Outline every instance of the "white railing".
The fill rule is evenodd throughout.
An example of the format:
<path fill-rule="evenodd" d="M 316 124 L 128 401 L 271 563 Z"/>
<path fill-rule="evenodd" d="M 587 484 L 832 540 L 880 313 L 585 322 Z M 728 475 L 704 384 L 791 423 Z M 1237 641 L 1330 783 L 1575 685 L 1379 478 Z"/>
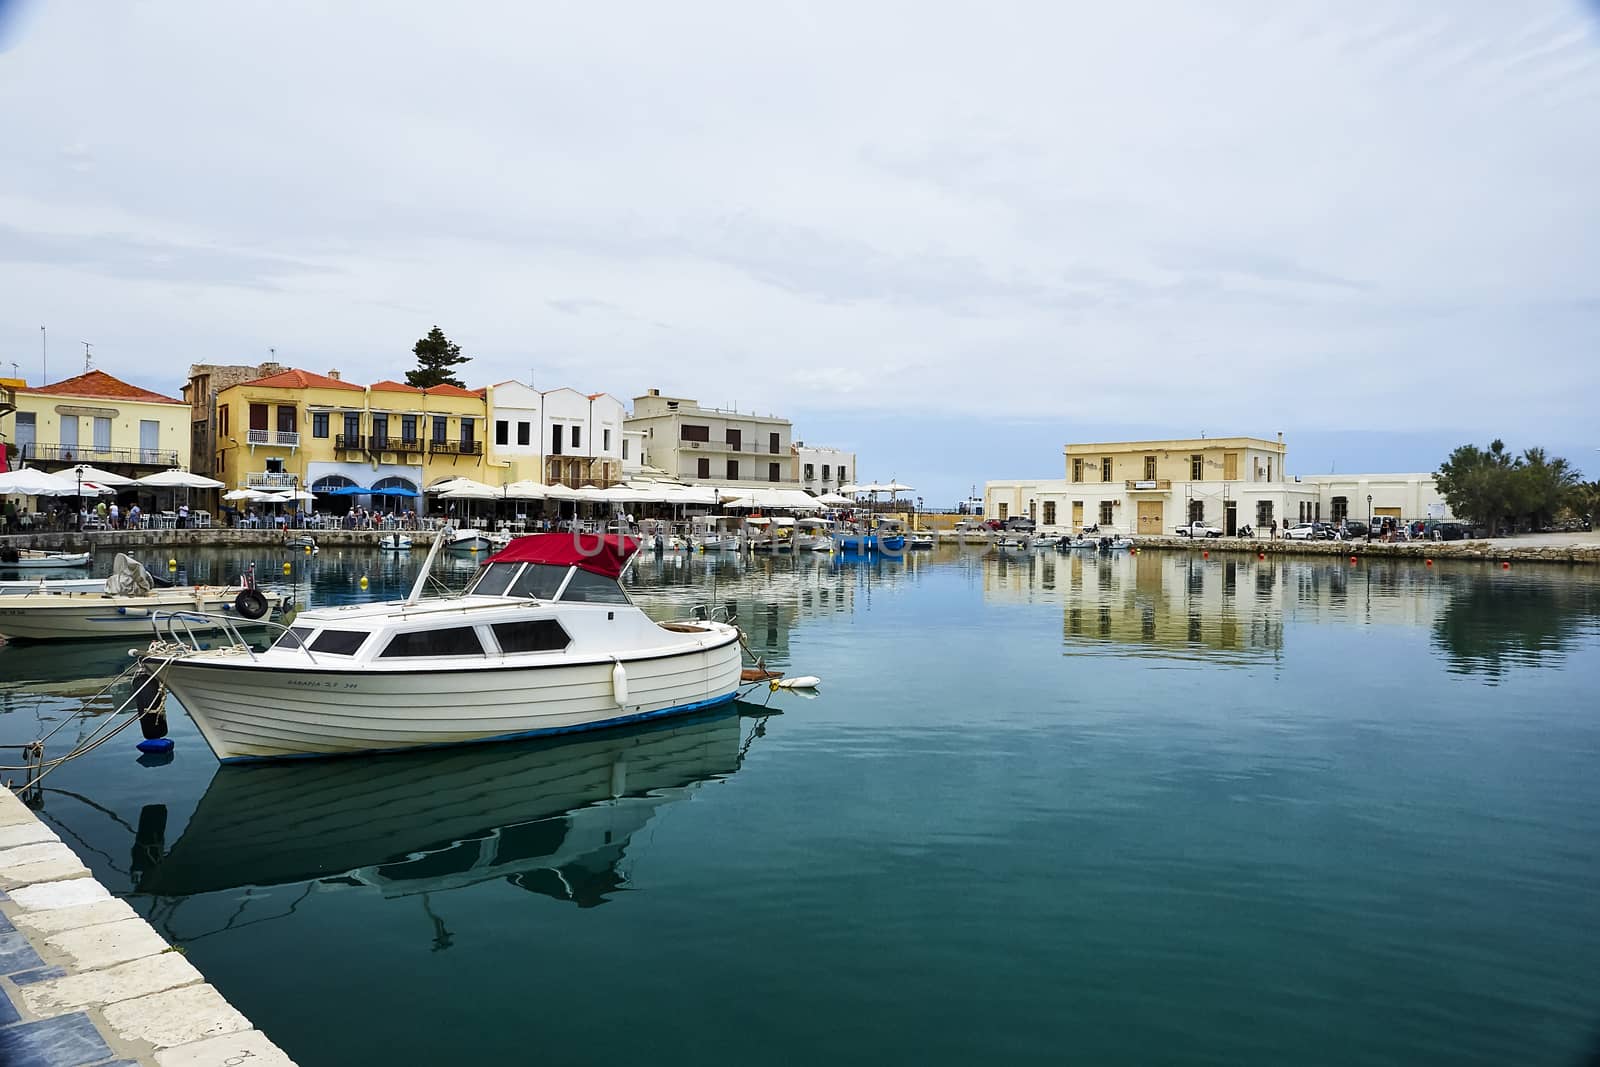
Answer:
<path fill-rule="evenodd" d="M 247 473 L 246 487 L 269 487 L 278 488 L 287 487 L 292 488 L 297 485 L 297 476 L 289 473 L 256 471 Z"/>
<path fill-rule="evenodd" d="M 265 429 L 249 429 L 247 432 L 247 443 L 253 445 L 264 445 L 269 443 L 269 431 Z"/>
<path fill-rule="evenodd" d="M 295 431 L 285 431 L 279 430 L 274 433 L 274 443 L 278 445 L 293 447 L 298 447 L 300 439 L 300 434 Z"/>

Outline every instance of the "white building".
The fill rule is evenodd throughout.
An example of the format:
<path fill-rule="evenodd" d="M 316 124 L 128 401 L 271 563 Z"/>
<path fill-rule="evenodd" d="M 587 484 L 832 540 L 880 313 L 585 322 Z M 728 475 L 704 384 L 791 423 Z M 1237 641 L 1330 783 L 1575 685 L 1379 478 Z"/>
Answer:
<path fill-rule="evenodd" d="M 794 476 L 800 487 L 816 495 L 838 491 L 840 486 L 850 484 L 857 476 L 856 455 L 852 452 L 820 446 L 807 446 L 804 442 L 796 441 L 792 447 Z"/>
<path fill-rule="evenodd" d="M 1431 473 L 1286 476 L 1287 450 L 1280 434 L 1277 439 L 1233 437 L 1068 444 L 1064 449 L 1066 479 L 989 481 L 985 487 L 985 515 L 1000 519 L 1026 514 L 1048 532 L 1079 532 L 1086 526 L 1098 526 L 1102 532 L 1148 535 L 1169 534 L 1185 522 L 1209 521 L 1231 534 L 1246 524 L 1260 532 L 1298 522 L 1391 517 L 1407 521 L 1450 515 Z"/>
<path fill-rule="evenodd" d="M 542 392 L 520 382 L 510 381 L 490 386 L 487 392 L 490 465 L 504 470 L 506 481 L 529 479 L 549 484 L 559 482 L 572 486 L 590 483 L 606 487 L 623 478 L 622 436 L 625 408 L 621 401 L 607 393 L 584 394 L 567 387 Z"/>
<path fill-rule="evenodd" d="M 663 396 L 653 388 L 646 395 L 635 398 L 633 413 L 626 418 L 626 430 L 643 434 L 643 463 L 682 481 L 718 485 L 795 485 L 791 448 L 792 425 L 788 419 L 699 406 L 693 399 Z"/>

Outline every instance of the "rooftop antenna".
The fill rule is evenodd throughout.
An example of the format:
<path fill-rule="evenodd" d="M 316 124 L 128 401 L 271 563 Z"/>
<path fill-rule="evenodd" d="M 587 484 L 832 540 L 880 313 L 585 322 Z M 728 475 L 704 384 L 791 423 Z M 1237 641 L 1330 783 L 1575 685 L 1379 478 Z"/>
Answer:
<path fill-rule="evenodd" d="M 90 370 L 92 354 L 91 355 L 92 343 L 85 341 L 79 341 L 84 347 L 84 373 L 87 374 Z"/>
<path fill-rule="evenodd" d="M 41 324 L 41 358 L 42 362 L 41 373 L 41 384 L 48 384 L 47 331 L 45 326 Z"/>

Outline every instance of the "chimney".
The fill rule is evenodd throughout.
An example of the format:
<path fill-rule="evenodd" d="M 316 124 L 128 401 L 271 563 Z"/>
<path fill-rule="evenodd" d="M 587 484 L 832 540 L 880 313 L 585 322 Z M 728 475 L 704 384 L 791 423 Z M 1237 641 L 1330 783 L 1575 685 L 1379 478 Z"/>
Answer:
<path fill-rule="evenodd" d="M 660 396 L 659 389 L 655 388 L 650 388 L 646 391 L 648 396 L 656 397 Z"/>
<path fill-rule="evenodd" d="M 335 369 L 327 372 L 327 377 L 336 380 L 341 380 L 341 372 Z"/>

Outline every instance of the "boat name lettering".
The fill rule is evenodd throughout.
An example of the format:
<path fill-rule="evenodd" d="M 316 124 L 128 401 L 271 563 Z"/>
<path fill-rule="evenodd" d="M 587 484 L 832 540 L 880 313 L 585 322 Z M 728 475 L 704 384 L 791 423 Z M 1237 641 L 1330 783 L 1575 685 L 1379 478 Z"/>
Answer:
<path fill-rule="evenodd" d="M 322 680 L 306 679 L 288 679 L 285 684 L 292 687 L 309 688 L 355 690 L 359 687 L 356 681 L 341 681 L 337 679 Z"/>

